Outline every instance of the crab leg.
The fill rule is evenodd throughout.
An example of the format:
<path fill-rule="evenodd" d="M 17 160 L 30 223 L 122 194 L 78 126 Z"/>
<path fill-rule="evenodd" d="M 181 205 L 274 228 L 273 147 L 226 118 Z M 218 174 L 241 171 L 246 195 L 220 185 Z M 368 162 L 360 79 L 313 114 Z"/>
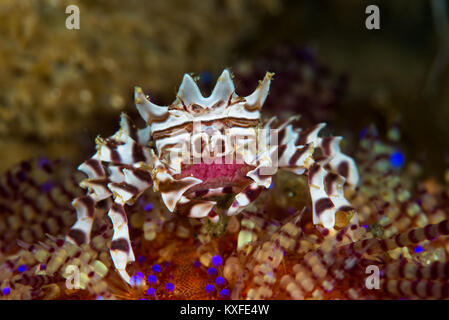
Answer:
<path fill-rule="evenodd" d="M 189 217 L 194 218 L 202 218 L 206 217 L 210 219 L 214 223 L 218 222 L 219 218 L 217 214 L 212 210 L 217 203 L 213 201 L 203 200 L 190 199 L 184 196 L 182 196 L 176 206 L 176 211 Z"/>
<path fill-rule="evenodd" d="M 308 182 L 313 205 L 313 218 L 314 224 L 320 223 L 327 228 L 332 228 L 335 224 L 335 214 L 339 211 L 347 212 L 354 209 L 344 196 L 344 185 L 346 181 L 351 186 L 355 186 L 359 178 L 354 160 L 340 151 L 339 143 L 342 137 L 331 137 L 321 138 L 317 136 L 318 132 L 324 127 L 324 124 L 319 124 L 309 130 L 300 133 L 294 144 L 308 144 L 315 148 L 321 148 L 324 158 L 317 162 L 313 161 L 312 164 L 305 162 L 304 165 L 308 170 Z M 354 216 L 350 223 L 357 224 L 357 220 Z M 323 167 L 330 168 L 331 173 Z M 296 166 L 301 164 L 297 162 Z"/>
<path fill-rule="evenodd" d="M 314 224 L 320 223 L 327 228 L 332 228 L 335 223 L 335 214 L 339 211 L 349 211 L 353 209 L 349 202 L 344 197 L 343 187 L 346 181 L 351 185 L 357 184 L 358 178 L 358 173 L 353 159 L 341 152 L 339 147 L 340 137 L 332 137 L 322 138 L 318 137 L 318 133 L 326 125 L 322 123 L 314 126 L 307 130 L 302 131 L 293 129 L 292 125 L 282 125 L 278 127 L 279 146 L 277 150 L 277 158 L 280 169 L 284 169 L 299 174 L 301 174 L 308 170 L 308 181 L 313 207 L 313 220 Z M 320 148 L 324 157 L 318 161 L 312 158 L 315 148 Z M 324 166 L 328 167 L 331 171 L 326 170 Z M 350 223 L 355 223 L 353 218 Z"/>
<path fill-rule="evenodd" d="M 256 200 L 262 191 L 270 186 L 272 180 L 272 176 L 277 170 L 276 166 L 285 162 L 282 153 L 280 159 L 274 160 L 273 159 L 269 165 L 264 159 L 258 159 L 259 163 L 258 167 L 247 174 L 248 177 L 255 181 L 235 196 L 235 199 L 231 206 L 227 211 L 227 215 L 235 215 L 239 213 L 247 206 Z M 290 162 L 286 163 L 291 163 L 293 158 L 294 161 L 304 161 L 303 159 L 307 157 L 309 148 L 305 146 L 293 147 L 290 153 Z M 276 146 L 271 152 L 271 156 L 275 153 L 283 152 L 287 149 L 284 145 L 280 150 Z M 302 174 L 304 172 L 304 168 L 294 171 L 298 174 Z M 297 169 L 296 162 L 293 166 Z"/>
<path fill-rule="evenodd" d="M 322 158 L 319 162 L 324 166 L 328 167 L 331 171 L 336 172 L 345 178 L 347 183 L 351 186 L 354 186 L 358 183 L 359 177 L 356 165 L 352 158 L 342 153 L 340 149 L 340 143 L 343 137 L 318 137 L 318 133 L 325 127 L 325 123 L 320 123 L 306 130 L 294 129 L 290 122 L 291 118 L 274 129 L 278 130 L 279 150 L 279 163 L 280 167 L 284 167 L 288 170 L 294 171 L 293 167 L 290 163 L 293 150 L 294 147 L 309 145 L 313 148 L 319 148 L 322 152 Z M 274 120 L 270 120 L 264 127 L 269 128 Z M 281 160 L 283 153 L 285 153 L 285 157 Z"/>
<path fill-rule="evenodd" d="M 271 141 L 271 135 L 269 131 L 270 125 L 276 118 L 272 118 L 265 126 L 263 130 L 258 133 L 258 144 L 260 148 L 259 152 L 255 158 L 257 166 L 254 170 L 249 171 L 246 176 L 254 181 L 253 182 L 236 195 L 234 200 L 226 214 L 230 216 L 240 213 L 243 209 L 256 200 L 262 191 L 270 186 L 272 182 L 272 176 L 276 173 L 279 162 L 279 157 L 274 157 L 278 155 L 279 149 L 278 145 L 273 146 L 267 141 Z M 285 145 L 281 150 L 285 151 Z"/>
<path fill-rule="evenodd" d="M 96 203 L 112 197 L 115 203 L 109 208 L 108 214 L 113 224 L 114 232 L 110 250 L 114 264 L 125 282 L 130 283 L 130 278 L 126 271 L 126 264 L 135 259 L 130 242 L 126 214 L 124 205 L 133 201 L 152 185 L 152 180 L 150 172 L 146 166 L 151 166 L 153 157 L 147 148 L 143 147 L 140 142 L 145 141 L 145 132 L 138 132 L 128 117 L 122 113 L 120 128 L 114 135 L 105 140 L 97 137 L 97 153 L 90 159 L 80 165 L 79 169 L 87 174 L 88 178 L 82 181 L 80 185 L 88 188 L 88 194 L 74 200 L 73 204 L 77 212 L 77 220 L 66 237 L 67 241 L 80 245 L 89 242 L 94 216 Z M 107 175 L 104 166 L 108 168 Z"/>
<path fill-rule="evenodd" d="M 323 152 L 325 158 L 324 162 L 328 162 L 329 167 L 334 171 L 337 172 L 346 179 L 346 182 L 351 186 L 357 185 L 359 178 L 358 170 L 354 161 L 352 158 L 342 153 L 340 149 L 340 143 L 343 137 L 327 137 L 323 138 L 319 138 L 319 146 Z"/>
<path fill-rule="evenodd" d="M 200 190 L 186 194 L 186 195 L 189 199 L 198 198 L 204 198 L 222 196 L 230 194 L 237 193 L 238 188 L 237 187 L 229 186 L 225 186 L 227 187 L 213 188 L 201 190 Z"/>
<path fill-rule="evenodd" d="M 90 191 L 87 195 L 76 198 L 72 203 L 77 213 L 77 222 L 74 224 L 66 237 L 66 240 L 77 245 L 81 245 L 85 243 L 89 243 L 92 226 L 94 218 L 95 208 L 95 204 L 100 201 L 108 198 L 112 193 L 107 188 L 104 182 L 107 181 L 104 168 L 100 161 L 91 158 L 80 165 L 78 169 L 88 175 L 88 179 L 84 181 L 90 181 L 95 182 L 90 185 L 81 183 L 82 187 L 92 187 Z"/>
<path fill-rule="evenodd" d="M 110 249 L 110 253 L 115 267 L 119 273 L 123 280 L 130 284 L 130 277 L 126 270 L 126 266 L 128 262 L 135 261 L 134 254 L 131 245 L 129 237 L 128 222 L 125 210 L 124 205 L 116 202 L 115 201 L 108 213 L 113 225 L 113 229 L 114 231 Z"/>
<path fill-rule="evenodd" d="M 160 192 L 162 200 L 170 212 L 174 212 L 194 218 L 202 218 L 207 217 L 214 223 L 218 222 L 219 218 L 217 214 L 212 210 L 216 203 L 217 202 L 212 201 L 191 199 L 190 194 L 197 194 L 194 192 L 189 194 L 189 189 L 197 185 L 202 183 L 202 180 L 194 177 L 186 177 L 179 179 L 175 179 L 170 172 L 153 152 L 154 165 L 155 169 L 155 180 L 157 183 L 154 190 Z"/>
<path fill-rule="evenodd" d="M 235 215 L 239 213 L 247 206 L 251 203 L 256 200 L 265 187 L 260 185 L 258 182 L 253 182 L 241 192 L 236 195 L 234 201 L 228 210 L 226 214 L 229 216 Z"/>
<path fill-rule="evenodd" d="M 124 205 L 127 203 L 132 203 L 134 199 L 151 186 L 151 177 L 149 173 L 143 170 L 137 169 L 127 169 L 123 169 L 124 181 L 120 183 L 113 182 L 108 184 L 108 188 L 114 193 L 114 202 L 108 213 L 113 225 L 114 232 L 110 249 L 110 253 L 115 266 L 122 278 L 130 285 L 130 278 L 126 270 L 127 263 L 135 261 L 134 255 L 129 236 L 128 221 Z"/>
<path fill-rule="evenodd" d="M 333 228 L 335 224 L 335 214 L 339 211 L 349 211 L 353 209 L 349 202 L 344 197 L 343 190 L 344 178 L 338 175 L 328 172 L 319 164 L 315 163 L 309 168 L 308 177 L 308 181 L 313 207 L 313 220 L 314 224 L 321 223 L 326 228 Z"/>

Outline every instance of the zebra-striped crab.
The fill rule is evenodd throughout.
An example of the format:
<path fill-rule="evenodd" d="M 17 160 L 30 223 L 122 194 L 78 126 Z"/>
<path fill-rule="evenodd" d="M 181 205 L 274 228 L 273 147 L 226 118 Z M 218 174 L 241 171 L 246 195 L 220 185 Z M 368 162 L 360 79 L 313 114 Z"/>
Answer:
<path fill-rule="evenodd" d="M 230 205 L 225 211 L 227 216 L 237 214 L 257 198 L 262 190 L 270 186 L 273 175 L 281 168 L 299 175 L 307 173 L 310 192 L 313 205 L 313 222 L 330 229 L 334 226 L 336 211 L 348 211 L 353 209 L 342 193 L 345 182 L 353 186 L 358 182 L 358 173 L 354 160 L 340 152 L 340 137 L 318 137 L 319 132 L 326 124 L 319 124 L 307 130 L 294 129 L 291 122 L 297 118 L 292 118 L 279 125 L 274 125 L 274 118 L 263 124 L 260 112 L 268 93 L 272 74 L 268 72 L 252 94 L 244 98 L 236 95 L 234 85 L 228 70 L 223 71 L 210 97 L 203 97 L 193 78 L 186 74 L 179 89 L 176 100 L 169 106 L 159 106 L 151 103 L 139 87 L 135 87 L 135 101 L 138 112 L 148 125 L 142 129 L 137 129 L 128 117 L 122 113 L 119 131 L 107 139 L 97 138 L 97 151 L 93 157 L 82 163 L 78 168 L 89 176 L 79 184 L 88 190 L 87 195 L 74 199 L 73 204 L 77 212 L 77 220 L 65 239 L 79 245 L 90 241 L 90 235 L 97 203 L 104 200 L 108 203 L 108 214 L 112 221 L 114 231 L 110 251 L 115 267 L 126 282 L 130 284 L 130 278 L 126 270 L 127 263 L 135 260 L 129 237 L 125 204 L 131 204 L 146 190 L 152 186 L 154 191 L 160 192 L 162 200 L 170 211 L 196 218 L 208 218 L 215 223 L 220 219 L 213 207 L 218 203 L 211 200 L 226 196 L 234 196 Z M 321 149 L 321 159 L 313 159 L 314 149 Z M 355 225 L 358 219 L 354 216 L 352 221 Z"/>

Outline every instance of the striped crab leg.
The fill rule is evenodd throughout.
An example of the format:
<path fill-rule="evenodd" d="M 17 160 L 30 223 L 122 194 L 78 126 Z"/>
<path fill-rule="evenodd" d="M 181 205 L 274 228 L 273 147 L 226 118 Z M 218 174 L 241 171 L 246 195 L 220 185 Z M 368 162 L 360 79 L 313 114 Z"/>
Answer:
<path fill-rule="evenodd" d="M 325 123 L 320 123 L 306 130 L 294 129 L 290 123 L 293 119 L 289 119 L 275 129 L 278 130 L 279 150 L 286 153 L 286 157 L 280 162 L 280 167 L 286 167 L 294 171 L 292 163 L 286 162 L 295 162 L 288 156 L 293 154 L 294 147 L 298 147 L 306 145 L 311 145 L 314 149 L 319 148 L 322 152 L 322 159 L 319 160 L 320 164 L 328 168 L 332 171 L 344 177 L 350 186 L 354 186 L 358 183 L 359 177 L 358 171 L 354 160 L 350 157 L 342 153 L 340 149 L 340 143 L 343 137 L 318 137 L 318 133 L 325 127 Z M 270 127 L 273 121 L 271 120 L 265 125 Z M 283 155 L 280 152 L 279 158 Z"/>
<path fill-rule="evenodd" d="M 333 173 L 328 173 L 319 163 L 315 163 L 308 169 L 308 182 L 313 205 L 313 220 L 314 224 L 321 223 L 326 228 L 333 228 L 335 224 L 335 214 L 339 211 L 349 211 L 353 209 L 349 202 L 344 198 L 343 191 L 344 178 Z"/>
<path fill-rule="evenodd" d="M 335 214 L 339 211 L 348 211 L 353 209 L 350 203 L 345 199 L 343 191 L 343 186 L 347 180 L 351 186 L 358 182 L 358 173 L 354 161 L 349 157 L 341 153 L 339 147 L 340 138 L 328 137 L 330 138 L 319 138 L 318 133 L 326 124 L 318 124 L 309 129 L 304 131 L 294 130 L 292 125 L 287 122 L 277 128 L 278 132 L 279 147 L 277 151 L 277 156 L 279 168 L 291 171 L 297 174 L 301 174 L 308 170 L 308 181 L 313 207 L 313 218 L 314 224 L 320 223 L 327 228 L 332 228 L 335 224 Z M 324 158 L 318 161 L 313 159 L 313 153 L 316 148 L 320 148 Z M 357 224 L 356 218 L 350 222 Z M 327 171 L 324 165 L 332 171 Z"/>
<path fill-rule="evenodd" d="M 344 177 L 349 185 L 353 187 L 356 186 L 359 180 L 359 176 L 357 168 L 354 160 L 350 157 L 342 153 L 340 149 L 340 143 L 343 137 L 334 137 L 330 136 L 332 137 L 319 138 L 319 146 L 323 152 L 325 158 L 323 162 L 327 162 L 330 169 L 335 172 Z"/>
<path fill-rule="evenodd" d="M 154 160 L 154 180 L 155 182 L 154 191 L 159 191 L 162 199 L 167 208 L 170 212 L 174 212 L 194 218 L 201 218 L 208 217 L 213 222 L 218 222 L 218 217 L 212 209 L 217 202 L 205 200 L 198 200 L 187 197 L 190 188 L 202 183 L 202 180 L 194 177 L 185 177 L 180 179 L 176 179 L 171 175 L 169 171 L 160 160 L 153 152 Z"/>
<path fill-rule="evenodd" d="M 278 151 L 278 146 L 272 146 L 268 142 L 270 138 L 267 125 L 264 129 L 258 132 L 258 143 L 259 149 L 255 158 L 250 158 L 248 165 L 256 165 L 256 168 L 248 172 L 246 176 L 253 181 L 239 193 L 235 197 L 233 202 L 226 213 L 229 216 L 235 215 L 239 213 L 258 198 L 262 191 L 270 186 L 272 181 L 272 177 L 277 171 L 276 162 L 275 164 L 271 156 Z"/>
<path fill-rule="evenodd" d="M 207 217 L 211 222 L 216 223 L 219 221 L 219 217 L 213 209 L 216 204 L 216 201 L 200 200 L 195 200 L 197 199 L 192 200 L 184 196 L 180 200 L 177 206 L 177 211 L 182 213 L 186 213 L 188 217 L 195 218 L 202 218 Z"/>
<path fill-rule="evenodd" d="M 113 224 L 114 233 L 110 252 L 115 266 L 124 280 L 128 283 L 130 279 L 126 271 L 126 263 L 134 260 L 134 256 L 129 238 L 127 219 L 124 205 L 133 201 L 152 185 L 151 174 L 143 167 L 152 164 L 152 157 L 150 152 L 139 143 L 138 133 L 131 121 L 126 115 L 122 114 L 120 129 L 112 136 L 104 140 L 97 138 L 97 152 L 93 157 L 82 164 L 79 169 L 87 174 L 88 178 L 82 181 L 80 185 L 88 188 L 88 194 L 74 200 L 73 204 L 77 211 L 77 220 L 66 237 L 67 241 L 80 245 L 89 242 L 94 216 L 95 206 L 98 202 L 112 197 L 114 202 L 109 210 L 108 214 Z"/>
<path fill-rule="evenodd" d="M 251 178 L 253 182 L 236 195 L 234 200 L 227 212 L 227 215 L 235 215 L 242 211 L 243 209 L 256 200 L 262 191 L 270 186 L 272 181 L 272 177 L 277 171 L 277 167 L 289 162 L 288 159 L 300 160 L 304 161 L 304 159 L 307 155 L 308 148 L 304 146 L 297 147 L 291 143 L 288 145 L 272 145 L 268 142 L 271 137 L 269 132 L 271 123 L 276 119 L 272 118 L 265 126 L 263 130 L 259 134 L 259 143 L 260 151 L 256 158 L 257 166 L 254 170 L 248 172 L 247 177 Z M 280 126 L 281 130 L 284 130 L 293 119 Z M 306 169 L 301 168 L 295 172 L 298 174 L 302 174 Z M 283 137 L 278 136 L 278 141 L 280 144 Z M 283 154 L 287 151 L 288 157 Z"/>
<path fill-rule="evenodd" d="M 109 211 L 108 214 L 112 222 L 114 231 L 110 249 L 110 253 L 115 267 L 124 281 L 130 284 L 130 277 L 126 270 L 127 263 L 135 260 L 129 237 L 128 222 L 124 205 L 118 202 L 114 202 Z"/>
<path fill-rule="evenodd" d="M 202 198 L 217 197 L 226 195 L 236 193 L 238 192 L 239 188 L 231 186 L 225 186 L 227 187 L 212 188 L 201 190 L 196 191 L 188 194 L 186 195 L 189 199 L 198 198 Z"/>
<path fill-rule="evenodd" d="M 354 160 L 350 157 L 342 153 L 340 149 L 340 143 L 343 137 L 335 137 L 331 136 L 322 138 L 318 136 L 319 131 L 325 127 L 326 123 L 321 123 L 299 133 L 299 134 L 294 144 L 299 145 L 312 144 L 314 148 L 318 148 L 321 149 L 323 158 L 319 162 L 327 167 L 332 171 L 341 175 L 350 186 L 354 186 L 358 183 L 359 177 L 358 171 Z"/>
<path fill-rule="evenodd" d="M 255 201 L 260 194 L 266 187 L 260 185 L 259 182 L 255 181 L 248 186 L 242 191 L 236 195 L 234 200 L 229 209 L 228 209 L 226 214 L 229 216 L 235 215 L 239 213 L 252 202 Z"/>
<path fill-rule="evenodd" d="M 114 182 L 107 185 L 113 193 L 114 202 L 108 213 L 113 225 L 113 236 L 110 249 L 110 253 L 115 266 L 122 278 L 130 285 L 130 278 L 126 270 L 126 266 L 128 262 L 136 261 L 134 255 L 129 237 L 128 221 L 124 204 L 131 203 L 147 189 L 151 186 L 152 181 L 149 173 L 143 170 L 137 169 L 123 169 L 124 181 L 120 183 Z"/>
<path fill-rule="evenodd" d="M 352 205 L 345 199 L 343 187 L 347 181 L 352 188 L 357 184 L 359 177 L 357 169 L 354 160 L 340 151 L 339 144 L 342 138 L 340 137 L 331 137 L 321 138 L 317 136 L 319 132 L 326 124 L 319 124 L 306 131 L 301 132 L 295 143 L 303 143 L 310 144 L 315 148 L 320 148 L 323 155 L 323 159 L 315 162 L 308 167 L 308 180 L 313 206 L 313 218 L 314 224 L 321 223 L 324 227 L 329 228 L 334 227 L 335 223 L 335 214 L 339 211 L 347 212 L 353 210 Z M 350 221 L 350 225 L 358 225 L 358 221 L 356 215 Z"/>
<path fill-rule="evenodd" d="M 92 183 L 88 184 L 82 182 L 81 187 L 90 187 L 90 189 L 86 195 L 77 198 L 73 200 L 72 204 L 76 210 L 77 214 L 77 220 L 70 230 L 66 237 L 66 240 L 77 245 L 81 245 L 90 242 L 90 237 L 95 211 L 95 204 L 100 201 L 106 199 L 113 194 L 108 190 L 106 185 L 107 181 L 104 168 L 100 161 L 91 158 L 80 165 L 78 169 L 88 175 L 87 181 L 92 181 Z"/>
<path fill-rule="evenodd" d="M 269 188 L 272 182 L 272 177 L 277 171 L 277 167 L 273 165 L 273 162 L 269 154 L 274 154 L 278 148 L 276 147 L 264 149 L 256 156 L 257 167 L 253 170 L 249 171 L 246 176 L 252 180 L 253 182 L 236 195 L 234 200 L 226 214 L 230 216 L 238 214 L 246 207 L 256 200 L 264 189 Z"/>
<path fill-rule="evenodd" d="M 282 144 L 284 137 L 278 133 L 285 133 L 286 128 L 291 128 L 290 122 L 294 121 L 298 117 L 293 117 L 275 129 L 277 134 L 274 137 L 278 139 L 273 140 L 272 132 L 270 132 L 271 126 L 276 118 L 274 116 L 258 133 L 258 140 L 259 152 L 255 158 L 256 168 L 248 172 L 246 176 L 254 181 L 239 193 L 235 197 L 234 201 L 228 210 L 226 215 L 236 215 L 251 203 L 256 200 L 262 191 L 270 186 L 272 182 L 272 176 L 277 173 L 278 167 L 284 166 L 289 163 L 289 159 L 296 161 L 300 159 L 304 159 L 308 154 L 307 152 L 308 148 L 304 146 L 297 147 L 292 143 L 286 144 Z M 296 174 L 301 174 L 305 171 L 304 167 L 296 170 Z M 287 156 L 283 154 L 287 151 Z"/>

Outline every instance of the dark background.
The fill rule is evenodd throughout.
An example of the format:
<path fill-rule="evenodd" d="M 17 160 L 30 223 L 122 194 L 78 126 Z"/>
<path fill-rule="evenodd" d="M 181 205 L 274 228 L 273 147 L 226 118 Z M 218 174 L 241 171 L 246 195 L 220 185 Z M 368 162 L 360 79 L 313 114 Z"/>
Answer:
<path fill-rule="evenodd" d="M 185 0 L 119 1 L 6 1 L 0 1 L 0 66 L 2 75 L 0 81 L 0 146 L 3 151 L 0 167 L 1 172 L 21 160 L 32 157 L 69 158 L 76 165 L 94 152 L 95 135 L 109 136 L 117 129 L 120 112 L 127 112 L 134 118 L 138 117 L 132 99 L 134 86 L 139 85 L 157 102 L 169 104 L 173 99 L 183 73 L 190 72 L 203 76 L 206 91 L 225 67 L 230 67 L 236 74 L 237 92 L 253 89 L 266 66 L 270 71 L 270 55 L 281 47 L 294 52 L 301 50 L 312 56 L 297 64 L 298 55 L 292 54 L 282 65 L 274 80 L 292 84 L 282 92 L 278 89 L 269 96 L 267 113 L 300 112 L 310 124 L 319 119 L 328 122 L 334 134 L 343 135 L 348 142 L 348 150 L 353 149 L 360 131 L 372 122 L 376 124 L 382 137 L 388 127 L 400 121 L 402 135 L 400 143 L 407 160 L 420 160 L 428 174 L 440 178 L 445 167 L 445 153 L 449 146 L 449 130 L 447 124 L 449 110 L 448 79 L 449 44 L 446 1 L 406 0 L 383 1 L 335 0 L 310 1 L 286 0 L 212 0 L 190 1 Z M 321 88 L 301 100 L 288 92 L 305 83 L 283 75 L 294 74 L 311 64 L 314 77 L 314 87 Z M 65 6 L 76 3 L 80 8 L 81 30 L 66 30 L 65 25 Z M 380 30 L 366 30 L 365 25 L 365 8 L 372 3 L 380 7 Z M 334 94 L 332 103 L 315 103 L 330 80 Z M 328 109 L 315 119 L 306 108 Z M 294 101 L 289 109 L 282 102 L 290 95 Z M 432 6 L 436 8 L 437 18 L 432 14 Z"/>

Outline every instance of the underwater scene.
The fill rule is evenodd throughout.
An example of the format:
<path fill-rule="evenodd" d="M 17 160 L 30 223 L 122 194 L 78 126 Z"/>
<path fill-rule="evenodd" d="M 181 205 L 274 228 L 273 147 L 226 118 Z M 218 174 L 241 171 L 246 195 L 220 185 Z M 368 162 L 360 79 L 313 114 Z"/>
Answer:
<path fill-rule="evenodd" d="M 0 0 L 0 300 L 448 300 L 449 294 L 449 3 L 445 0 L 340 0 L 147 0 Z"/>

